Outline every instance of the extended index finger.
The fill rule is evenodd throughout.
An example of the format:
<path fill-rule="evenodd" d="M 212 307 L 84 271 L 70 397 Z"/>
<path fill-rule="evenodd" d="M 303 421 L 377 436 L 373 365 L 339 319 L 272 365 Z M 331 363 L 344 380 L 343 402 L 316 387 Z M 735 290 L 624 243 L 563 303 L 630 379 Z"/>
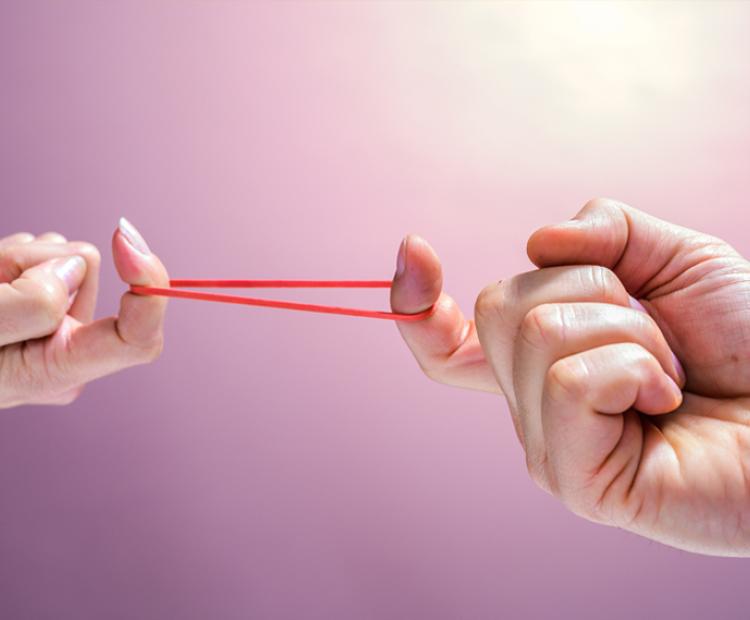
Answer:
<path fill-rule="evenodd" d="M 418 313 L 435 305 L 434 312 L 426 319 L 415 322 L 398 322 L 398 328 L 423 371 L 430 377 L 442 383 L 467 388 L 499 393 L 500 389 L 492 371 L 485 359 L 473 320 L 467 320 L 454 300 L 442 291 L 442 272 L 439 259 L 427 242 L 415 235 L 409 235 L 403 241 L 399 251 L 398 266 L 391 291 L 391 304 L 393 311 L 401 313 Z"/>
<path fill-rule="evenodd" d="M 137 295 L 127 292 L 122 297 L 118 316 L 102 319 L 86 325 L 79 325 L 71 333 L 64 352 L 60 356 L 61 370 L 69 375 L 66 381 L 71 385 L 78 385 L 134 365 L 153 361 L 161 352 L 163 340 L 163 326 L 167 302 L 165 298 Z M 121 277 L 127 284 L 135 285 L 165 287 L 169 285 L 169 278 L 166 270 L 156 255 L 152 253 L 139 233 L 128 223 L 124 221 L 114 235 L 112 243 L 114 262 Z"/>

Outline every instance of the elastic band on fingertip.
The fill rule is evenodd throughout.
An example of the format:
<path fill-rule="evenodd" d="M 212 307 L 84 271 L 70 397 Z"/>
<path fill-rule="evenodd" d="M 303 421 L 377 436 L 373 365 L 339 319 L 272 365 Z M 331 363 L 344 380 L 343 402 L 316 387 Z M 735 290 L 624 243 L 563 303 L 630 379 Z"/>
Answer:
<path fill-rule="evenodd" d="M 170 288 L 131 285 L 130 290 L 133 294 L 158 296 L 233 304 L 284 309 L 308 312 L 343 315 L 408 322 L 422 321 L 432 315 L 435 309 L 434 305 L 422 312 L 411 314 L 323 305 L 279 300 L 274 300 L 188 290 L 178 290 L 185 288 L 225 288 L 229 289 L 240 288 L 391 288 L 393 282 L 389 280 L 232 280 L 176 279 L 170 281 Z"/>

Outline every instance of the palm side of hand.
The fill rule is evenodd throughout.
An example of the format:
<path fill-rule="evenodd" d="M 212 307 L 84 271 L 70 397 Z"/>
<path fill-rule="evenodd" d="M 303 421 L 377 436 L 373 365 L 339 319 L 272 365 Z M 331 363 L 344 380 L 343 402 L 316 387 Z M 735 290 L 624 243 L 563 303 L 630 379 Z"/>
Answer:
<path fill-rule="evenodd" d="M 685 368 L 688 381 L 683 402 L 677 411 L 663 416 L 640 416 L 642 445 L 630 448 L 642 450 L 640 473 L 633 486 L 630 505 L 622 507 L 622 515 L 630 515 L 630 527 L 665 542 L 706 552 L 746 553 L 750 547 L 750 399 L 743 395 L 750 394 L 750 363 L 747 352 L 747 339 L 750 329 L 750 265 L 726 245 L 696 237 L 694 247 L 670 265 L 679 275 L 666 284 L 647 291 L 645 304 L 669 338 Z"/>
<path fill-rule="evenodd" d="M 686 392 L 682 405 L 675 412 L 661 416 L 640 416 L 642 444 L 622 448 L 640 452 L 640 463 L 628 501 L 607 508 L 607 497 L 602 498 L 602 508 L 612 513 L 612 522 L 654 539 L 685 549 L 711 554 L 747 556 L 750 549 L 750 398 L 708 398 Z"/>

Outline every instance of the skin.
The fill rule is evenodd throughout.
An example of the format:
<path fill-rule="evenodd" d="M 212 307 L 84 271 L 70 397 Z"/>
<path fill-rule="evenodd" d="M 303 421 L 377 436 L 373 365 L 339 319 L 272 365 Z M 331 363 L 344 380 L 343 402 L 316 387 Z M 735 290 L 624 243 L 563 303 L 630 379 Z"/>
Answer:
<path fill-rule="evenodd" d="M 578 514 L 593 521 L 620 527 L 685 550 L 718 555 L 750 556 L 750 314 L 750 264 L 723 241 L 657 219 L 615 201 L 600 199 L 589 202 L 572 221 L 538 230 L 528 242 L 528 255 L 540 269 L 488 285 L 477 298 L 474 319 L 467 319 L 443 289 L 440 261 L 427 243 L 415 235 L 403 241 L 391 295 L 393 311 L 415 313 L 437 305 L 429 319 L 397 326 L 425 373 L 439 382 L 505 395 L 532 479 Z M 76 399 L 86 382 L 156 358 L 162 349 L 165 298 L 124 294 L 118 316 L 93 321 L 100 259 L 96 247 L 51 233 L 38 236 L 22 233 L 0 240 L 0 408 L 32 403 L 67 404 Z M 111 245 L 117 271 L 127 284 L 168 286 L 167 272 L 134 228 L 117 229 Z"/>
<path fill-rule="evenodd" d="M 0 409 L 25 404 L 68 404 L 76 399 L 87 382 L 131 366 L 152 361 L 161 353 L 163 339 L 162 331 L 166 302 L 163 298 L 138 296 L 128 293 L 123 295 L 118 316 L 93 321 L 97 293 L 100 258 L 98 250 L 92 245 L 80 242 L 69 242 L 57 232 L 36 236 L 26 233 L 20 233 L 0 240 Z M 115 231 L 112 241 L 112 252 L 118 273 L 127 284 L 168 286 L 168 274 L 134 228 L 129 242 L 126 228 Z"/>
<path fill-rule="evenodd" d="M 539 269 L 488 285 L 477 297 L 474 320 L 467 319 L 450 297 L 443 292 L 440 262 L 425 240 L 410 235 L 402 244 L 391 299 L 394 312 L 419 312 L 437 303 L 436 314 L 420 322 L 397 325 L 425 374 L 440 382 L 505 395 L 533 480 L 576 513 L 595 522 L 619 527 L 678 548 L 711 555 L 750 557 L 750 263 L 720 239 L 665 222 L 616 201 L 599 198 L 588 203 L 571 221 L 537 230 L 528 241 L 528 255 Z M 643 310 L 634 307 L 633 297 L 641 302 Z"/>

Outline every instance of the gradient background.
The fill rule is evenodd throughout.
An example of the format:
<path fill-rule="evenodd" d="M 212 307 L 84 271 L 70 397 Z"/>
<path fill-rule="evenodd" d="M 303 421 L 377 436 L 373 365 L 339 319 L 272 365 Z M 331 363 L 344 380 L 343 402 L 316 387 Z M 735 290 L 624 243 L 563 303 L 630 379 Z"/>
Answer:
<path fill-rule="evenodd" d="M 747 189 L 750 164 L 750 4 L 542 4 L 265 4 L 236 1 L 46 2 L 3 0 L 0 14 L 0 233 L 55 230 L 99 244 L 105 257 L 100 313 L 115 312 L 122 287 L 108 259 L 110 235 L 120 214 L 137 224 L 175 277 L 391 277 L 401 235 L 418 231 L 434 244 L 445 264 L 446 286 L 468 311 L 483 284 L 531 268 L 524 252 L 526 236 L 538 226 L 571 217 L 590 196 L 610 195 L 671 220 L 723 236 L 746 254 L 750 249 Z M 531 484 L 502 399 L 443 387 L 423 379 L 392 323 L 177 301 L 170 304 L 166 351 L 156 365 L 131 370 L 95 383 L 68 409 L 27 407 L 0 413 L 0 616 L 4 619 L 220 619 L 748 618 L 750 563 L 687 554 L 576 518 Z M 333 294 L 340 301 L 385 308 L 384 291 Z M 298 299 L 331 299 L 328 295 L 299 292 Z"/>

